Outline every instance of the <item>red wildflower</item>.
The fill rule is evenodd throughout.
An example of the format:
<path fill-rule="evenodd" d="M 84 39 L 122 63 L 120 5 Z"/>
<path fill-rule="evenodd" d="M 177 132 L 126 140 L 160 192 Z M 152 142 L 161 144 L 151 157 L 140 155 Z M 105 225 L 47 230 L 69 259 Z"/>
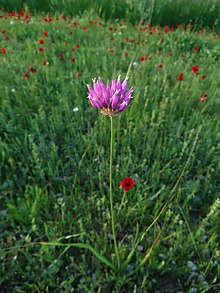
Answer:
<path fill-rule="evenodd" d="M 44 50 L 41 46 L 40 48 L 39 46 L 38 51 L 42 52 Z"/>
<path fill-rule="evenodd" d="M 172 56 L 172 52 L 168 52 L 168 56 Z"/>
<path fill-rule="evenodd" d="M 75 47 L 78 48 L 81 46 L 78 44 L 76 44 Z"/>
<path fill-rule="evenodd" d="M 27 74 L 26 72 L 22 75 L 26 78 L 29 78 L 28 72 Z"/>
<path fill-rule="evenodd" d="M 181 56 L 180 54 L 181 58 L 185 58 L 185 54 L 181 54 Z"/>
<path fill-rule="evenodd" d="M 4 29 L 2 29 L 2 34 L 5 34 L 6 32 L 6 30 Z"/>
<path fill-rule="evenodd" d="M 203 92 L 200 96 L 200 101 L 203 102 L 207 102 L 208 100 L 208 94 L 204 93 Z"/>
<path fill-rule="evenodd" d="M 2 54 L 6 54 L 6 49 L 4 48 L 2 48 L 1 51 Z"/>
<path fill-rule="evenodd" d="M 133 178 L 130 177 L 128 178 L 123 179 L 120 183 L 120 186 L 125 190 L 123 191 L 128 191 L 130 189 L 135 186 L 134 183 L 134 182 Z"/>
<path fill-rule="evenodd" d="M 199 47 L 198 49 L 198 46 L 194 46 L 193 50 L 194 49 L 196 51 L 198 51 Z"/>
<path fill-rule="evenodd" d="M 81 77 L 81 73 L 79 72 L 78 71 L 76 75 L 79 79 Z"/>
<path fill-rule="evenodd" d="M 43 32 L 43 36 L 46 37 L 48 36 L 48 32 L 44 31 L 46 32 Z"/>
<path fill-rule="evenodd" d="M 157 65 L 158 68 L 162 68 L 163 65 L 161 63 Z"/>
<path fill-rule="evenodd" d="M 73 56 L 72 61 L 73 62 L 75 62 L 75 58 Z"/>
<path fill-rule="evenodd" d="M 164 28 L 164 32 L 167 33 L 168 33 L 168 32 L 170 28 L 169 26 L 165 26 Z"/>
<path fill-rule="evenodd" d="M 36 72 L 36 68 L 35 70 L 30 64 L 29 69 L 29 70 L 31 73 L 35 73 Z"/>
<path fill-rule="evenodd" d="M 64 55 L 60 52 L 57 54 L 59 58 L 62 58 L 63 56 Z"/>
<path fill-rule="evenodd" d="M 40 44 L 44 44 L 44 40 L 40 39 L 39 42 Z"/>
<path fill-rule="evenodd" d="M 184 79 L 184 74 L 182 73 L 180 73 L 178 77 L 178 80 L 181 81 Z"/>
<path fill-rule="evenodd" d="M 146 57 L 145 55 L 145 60 L 149 60 L 153 57 L 151 55 L 147 55 Z"/>
<path fill-rule="evenodd" d="M 201 78 L 204 79 L 207 77 L 204 75 L 202 75 Z"/>
<path fill-rule="evenodd" d="M 193 71 L 194 75 L 197 75 L 199 71 L 198 67 L 199 66 L 195 65 L 190 69 Z"/>

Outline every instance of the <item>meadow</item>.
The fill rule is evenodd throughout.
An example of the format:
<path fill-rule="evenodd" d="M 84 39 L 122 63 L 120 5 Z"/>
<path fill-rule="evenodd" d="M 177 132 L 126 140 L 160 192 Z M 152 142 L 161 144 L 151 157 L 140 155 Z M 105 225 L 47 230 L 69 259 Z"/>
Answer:
<path fill-rule="evenodd" d="M 220 88 L 219 84 L 220 36 L 217 16 L 209 21 L 211 11 L 203 10 L 205 23 L 174 22 L 164 24 L 165 16 L 160 18 L 158 24 L 148 23 L 149 18 L 129 19 L 130 10 L 124 10 L 127 14 L 117 18 L 107 17 L 102 6 L 81 11 L 74 15 L 53 10 L 48 13 L 23 9 L 11 12 L 12 6 L 16 4 L 12 1 L 1 6 L 0 19 L 0 213 L 0 292 L 169 292 L 220 292 L 220 179 Z M 116 221 L 115 225 L 119 254 L 122 264 L 125 259 L 129 260 L 122 271 L 113 271 L 89 250 L 70 246 L 75 243 L 90 245 L 113 263 L 116 263 L 111 223 L 109 191 L 110 118 L 103 115 L 89 103 L 87 84 L 92 85 L 92 79 L 100 76 L 105 84 L 108 80 L 117 79 L 120 74 L 123 81 L 129 75 L 129 86 L 134 88 L 133 98 L 125 111 L 114 118 L 113 185 L 113 196 Z M 126 192 L 120 186 L 120 182 L 127 177 L 132 177 L 136 185 Z M 149 251 L 150 257 L 137 273 L 131 274 Z M 64 244 L 64 246 L 42 244 L 47 242 Z M 160 11 L 168 11 L 161 6 Z"/>

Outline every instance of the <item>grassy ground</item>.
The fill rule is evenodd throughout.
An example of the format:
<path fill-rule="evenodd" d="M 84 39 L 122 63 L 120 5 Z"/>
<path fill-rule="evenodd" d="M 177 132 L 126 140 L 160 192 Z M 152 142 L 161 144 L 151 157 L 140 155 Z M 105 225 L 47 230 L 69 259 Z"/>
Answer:
<path fill-rule="evenodd" d="M 32 16 L 25 11 L 20 17 L 11 15 L 0 19 L 1 32 L 0 102 L 1 106 L 0 119 L 1 180 L 0 191 L 0 292 L 194 292 L 219 292 L 220 262 L 219 236 L 220 232 L 219 172 L 220 168 L 219 150 L 220 146 L 220 93 L 218 77 L 220 73 L 218 64 L 220 56 L 218 31 L 198 30 L 192 26 L 154 27 L 144 23 L 135 26 L 125 21 L 106 22 L 87 12 L 80 18 Z M 65 243 L 83 242 L 91 244 L 115 263 L 115 257 L 111 232 L 109 205 L 109 157 L 110 119 L 101 115 L 97 109 L 92 108 L 87 99 L 86 83 L 92 84 L 91 78 L 101 76 L 103 80 L 116 78 L 120 73 L 124 79 L 129 74 L 129 84 L 134 86 L 134 97 L 129 108 L 115 119 L 115 143 L 113 167 L 113 185 L 117 235 L 121 260 L 128 255 L 137 235 L 141 240 L 127 269 L 121 274 L 114 274 L 88 251 L 69 247 L 50 247 L 32 244 L 41 241 L 61 241 Z M 137 274 L 128 279 L 129 272 L 133 270 L 144 256 L 158 234 L 158 225 L 153 225 L 143 238 L 145 232 L 156 217 L 162 233 L 149 261 Z M 125 194 L 120 187 L 120 180 L 130 176 L 135 179 L 135 187 Z"/>

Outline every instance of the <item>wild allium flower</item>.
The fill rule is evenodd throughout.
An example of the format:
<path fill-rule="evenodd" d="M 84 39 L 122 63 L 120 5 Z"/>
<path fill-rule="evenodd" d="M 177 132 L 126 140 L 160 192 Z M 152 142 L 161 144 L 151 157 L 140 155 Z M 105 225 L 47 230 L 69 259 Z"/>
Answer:
<path fill-rule="evenodd" d="M 111 87 L 108 80 L 106 87 L 100 77 L 98 77 L 98 80 L 93 79 L 93 88 L 87 85 L 89 91 L 88 96 L 89 100 L 93 107 L 100 109 L 103 115 L 107 115 L 112 117 L 117 115 L 121 112 L 125 110 L 130 103 L 132 96 L 133 90 L 133 86 L 126 92 L 128 81 L 128 76 L 122 83 L 119 76 L 117 80 L 112 80 Z"/>

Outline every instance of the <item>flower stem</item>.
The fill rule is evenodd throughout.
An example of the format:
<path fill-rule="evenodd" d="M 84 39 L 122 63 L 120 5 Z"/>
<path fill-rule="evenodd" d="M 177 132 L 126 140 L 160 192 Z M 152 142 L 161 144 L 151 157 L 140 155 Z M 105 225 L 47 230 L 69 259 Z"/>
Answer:
<path fill-rule="evenodd" d="M 118 269 L 120 269 L 120 261 L 117 244 L 116 238 L 115 227 L 115 216 L 113 207 L 113 203 L 112 186 L 112 166 L 113 148 L 113 142 L 114 130 L 113 123 L 113 119 L 110 115 L 111 123 L 111 132 L 110 149 L 110 207 L 111 219 L 112 231 L 114 242 L 115 253 L 117 258 Z"/>

